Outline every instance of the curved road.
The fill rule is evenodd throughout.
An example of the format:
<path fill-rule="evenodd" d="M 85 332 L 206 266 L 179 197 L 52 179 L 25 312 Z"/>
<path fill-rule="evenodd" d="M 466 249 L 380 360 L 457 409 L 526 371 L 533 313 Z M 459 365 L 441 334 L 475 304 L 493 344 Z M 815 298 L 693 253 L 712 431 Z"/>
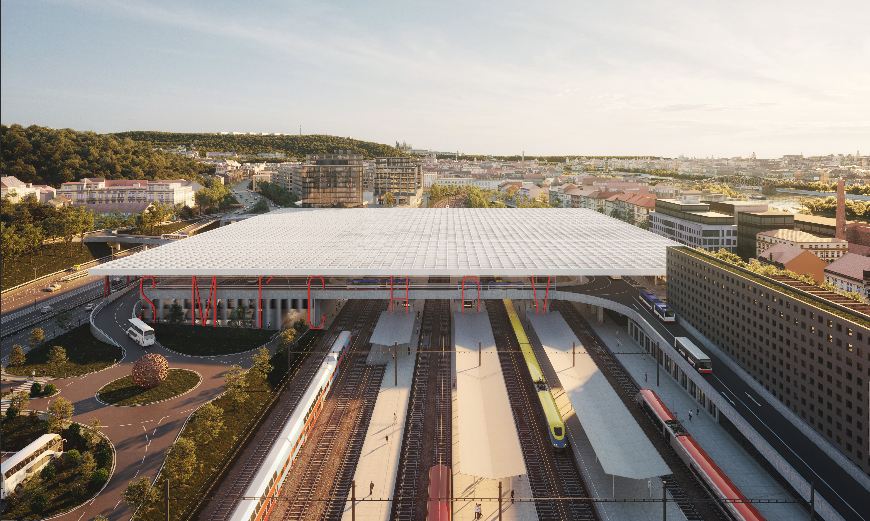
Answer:
<path fill-rule="evenodd" d="M 132 365 L 147 352 L 127 337 L 123 325 L 130 316 L 138 295 L 136 290 L 106 306 L 96 317 L 96 325 L 126 349 L 126 356 L 118 366 L 91 375 L 54 381 L 64 398 L 72 401 L 75 408 L 74 421 L 85 424 L 95 417 L 100 419 L 104 432 L 115 446 L 117 453 L 115 473 L 104 491 L 91 503 L 59 518 L 63 521 L 90 520 L 100 513 L 112 521 L 129 519 L 133 511 L 120 501 L 120 494 L 131 480 L 147 476 L 154 478 L 163 461 L 165 453 L 174 440 L 187 417 L 198 407 L 222 392 L 222 374 L 231 364 L 239 364 L 246 368 L 250 367 L 253 353 L 213 357 L 186 357 L 158 348 L 147 350 L 167 357 L 171 368 L 182 368 L 198 371 L 204 379 L 195 390 L 183 396 L 161 403 L 139 407 L 119 407 L 103 405 L 96 400 L 95 394 L 100 387 L 113 380 L 131 374 Z M 48 399 L 31 400 L 31 409 L 47 410 Z"/>

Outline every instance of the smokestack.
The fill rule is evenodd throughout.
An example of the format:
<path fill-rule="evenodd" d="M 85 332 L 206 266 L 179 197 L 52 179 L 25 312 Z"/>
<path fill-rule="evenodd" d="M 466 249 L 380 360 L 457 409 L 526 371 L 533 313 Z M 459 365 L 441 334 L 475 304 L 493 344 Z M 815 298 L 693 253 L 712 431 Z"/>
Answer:
<path fill-rule="evenodd" d="M 844 181 L 843 179 L 839 179 L 837 185 L 837 199 L 836 222 L 836 227 L 835 238 L 844 240 L 846 239 L 845 226 L 845 204 Z"/>

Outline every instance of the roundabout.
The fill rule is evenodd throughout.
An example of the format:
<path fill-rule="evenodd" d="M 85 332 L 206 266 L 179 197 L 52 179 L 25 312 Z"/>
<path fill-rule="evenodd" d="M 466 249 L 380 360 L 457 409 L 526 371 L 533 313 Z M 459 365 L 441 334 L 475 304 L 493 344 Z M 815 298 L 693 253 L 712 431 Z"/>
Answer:
<path fill-rule="evenodd" d="M 107 384 L 97 391 L 96 396 L 97 400 L 104 404 L 124 407 L 148 405 L 165 401 L 182 396 L 197 388 L 203 380 L 199 372 L 183 369 L 169 369 L 166 378 L 156 386 L 149 388 L 141 387 L 134 382 L 134 376 L 130 375 L 117 379 Z"/>

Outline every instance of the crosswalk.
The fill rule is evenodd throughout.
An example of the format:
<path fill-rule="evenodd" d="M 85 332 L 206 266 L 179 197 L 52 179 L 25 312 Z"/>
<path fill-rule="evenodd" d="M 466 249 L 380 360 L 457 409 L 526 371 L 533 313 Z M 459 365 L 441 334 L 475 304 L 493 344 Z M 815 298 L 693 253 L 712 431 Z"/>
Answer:
<path fill-rule="evenodd" d="M 16 393 L 22 391 L 29 391 L 33 383 L 37 382 L 44 386 L 51 380 L 48 378 L 36 378 L 38 379 L 28 380 L 23 382 L 12 390 L 12 394 L 7 396 L 0 401 L 0 413 L 5 414 L 6 410 L 10 407 L 12 396 Z"/>

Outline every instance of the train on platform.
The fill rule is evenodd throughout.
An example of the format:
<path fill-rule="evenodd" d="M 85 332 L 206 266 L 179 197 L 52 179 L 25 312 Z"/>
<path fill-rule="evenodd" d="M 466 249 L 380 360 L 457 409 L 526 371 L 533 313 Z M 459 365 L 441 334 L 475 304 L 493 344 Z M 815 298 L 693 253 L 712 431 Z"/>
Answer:
<path fill-rule="evenodd" d="M 727 518 L 742 521 L 761 521 L 765 519 L 747 499 L 685 429 L 653 390 L 641 389 L 636 395 L 636 400 L 655 423 L 657 429 L 665 438 L 681 459 L 713 498 L 718 500 L 716 504 Z"/>
<path fill-rule="evenodd" d="M 649 309 L 661 322 L 665 322 L 667 323 L 676 321 L 676 316 L 673 310 L 663 301 L 653 293 L 644 290 L 640 290 L 640 299 L 643 305 Z"/>
<path fill-rule="evenodd" d="M 508 314 L 511 323 L 536 389 L 540 403 L 548 423 L 548 430 L 554 449 L 559 450 L 565 449 L 567 442 L 565 426 L 557 407 L 555 401 L 538 362 L 535 354 L 513 305 L 511 300 L 505 298 L 503 302 Z"/>
<path fill-rule="evenodd" d="M 451 471 L 450 467 L 443 465 L 435 465 L 430 469 L 429 476 L 429 483 L 427 509 L 427 521 L 450 521 L 451 517 L 451 508 L 450 504 L 451 492 Z"/>
<path fill-rule="evenodd" d="M 342 362 L 350 349 L 352 334 L 348 331 L 342 331 L 332 345 L 274 445 L 270 449 L 262 464 L 244 494 L 245 499 L 239 501 L 229 521 L 261 521 L 267 518 L 277 501 L 273 498 L 279 491 L 293 464 L 323 408 L 324 401 L 332 386 Z"/>
<path fill-rule="evenodd" d="M 674 349 L 697 371 L 703 374 L 708 373 L 712 373 L 712 362 L 710 358 L 687 337 L 675 337 L 675 342 Z"/>
<path fill-rule="evenodd" d="M 347 279 L 346 284 L 346 289 L 379 289 L 381 281 L 378 279 Z"/>

